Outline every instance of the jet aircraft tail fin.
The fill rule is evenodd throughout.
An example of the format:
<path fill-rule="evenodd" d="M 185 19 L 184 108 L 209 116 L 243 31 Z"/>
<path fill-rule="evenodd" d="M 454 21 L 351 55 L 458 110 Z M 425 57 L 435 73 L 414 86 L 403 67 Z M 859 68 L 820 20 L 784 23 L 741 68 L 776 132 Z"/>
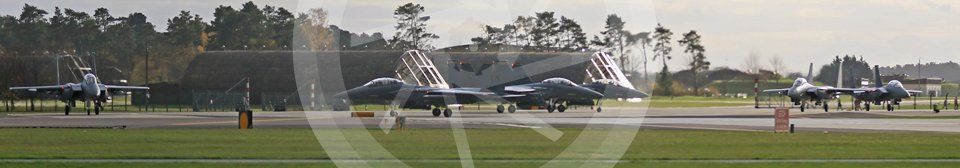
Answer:
<path fill-rule="evenodd" d="M 837 83 L 836 87 L 839 88 L 843 88 L 843 62 L 841 62 L 838 67 L 838 74 Z"/>
<path fill-rule="evenodd" d="M 806 77 L 806 81 L 807 79 L 808 83 L 812 83 L 811 84 L 813 83 L 813 79 L 812 76 L 813 78 L 812 72 L 813 74 L 813 63 L 810 63 L 807 76 Z"/>
<path fill-rule="evenodd" d="M 881 77 L 879 70 L 879 65 L 875 65 L 874 68 L 874 86 L 879 88 L 883 86 L 882 80 L 880 79 Z"/>

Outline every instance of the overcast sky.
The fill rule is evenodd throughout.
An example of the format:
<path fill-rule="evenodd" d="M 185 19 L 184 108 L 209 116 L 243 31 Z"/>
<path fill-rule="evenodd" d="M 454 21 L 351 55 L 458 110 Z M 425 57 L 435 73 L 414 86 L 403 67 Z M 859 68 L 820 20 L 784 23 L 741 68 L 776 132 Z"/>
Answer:
<path fill-rule="evenodd" d="M 661 1 L 634 0 L 616 1 L 547 0 L 535 1 L 494 0 L 429 0 L 411 2 L 423 4 L 431 18 L 428 30 L 442 37 L 433 43 L 440 47 L 470 43 L 468 39 L 480 35 L 481 24 L 501 25 L 520 15 L 529 15 L 541 11 L 552 11 L 579 21 L 589 35 L 598 34 L 606 14 L 620 14 L 627 23 L 627 29 L 634 32 L 651 31 L 658 21 L 675 32 L 675 39 L 688 30 L 697 30 L 702 36 L 708 59 L 716 67 L 742 68 L 746 55 L 753 51 L 761 53 L 764 65 L 771 56 L 778 55 L 785 58 L 790 71 L 806 71 L 806 64 L 811 62 L 819 65 L 827 63 L 836 55 L 851 54 L 862 55 L 868 62 L 883 65 L 914 63 L 921 57 L 923 62 L 960 61 L 960 1 L 908 0 L 859 0 L 837 1 L 824 0 L 740 1 L 679 0 Z M 228 5 L 237 8 L 244 2 L 239 0 L 199 1 L 154 0 L 150 1 L 124 0 L 24 1 L 20 0 L 3 0 L 0 15 L 18 15 L 25 2 L 52 12 L 54 6 L 91 12 L 98 7 L 107 7 L 114 16 L 124 16 L 132 12 L 142 12 L 162 31 L 168 19 L 185 10 L 199 14 L 207 21 L 211 20 L 213 11 L 218 5 Z M 354 32 L 383 32 L 387 36 L 393 36 L 392 10 L 408 1 L 342 0 L 308 1 L 254 0 L 255 4 L 285 7 L 294 11 L 305 11 L 310 8 L 325 8 L 331 15 L 331 23 Z M 684 66 L 688 56 L 676 45 L 671 63 L 672 71 Z"/>

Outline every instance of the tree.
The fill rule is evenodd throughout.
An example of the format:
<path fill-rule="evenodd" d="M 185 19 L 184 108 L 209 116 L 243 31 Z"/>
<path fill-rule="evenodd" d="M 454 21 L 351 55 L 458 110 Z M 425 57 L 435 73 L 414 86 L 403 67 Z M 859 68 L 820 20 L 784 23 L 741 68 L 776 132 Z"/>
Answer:
<path fill-rule="evenodd" d="M 770 58 L 770 65 L 773 70 L 775 75 L 779 77 L 776 78 L 779 83 L 779 79 L 783 76 L 782 72 L 785 67 L 785 65 L 783 61 L 783 58 L 779 55 L 774 55 L 774 56 Z"/>
<path fill-rule="evenodd" d="M 648 62 L 647 49 L 646 51 L 647 46 L 649 46 L 652 41 L 650 37 L 650 32 L 641 32 L 637 34 L 633 36 L 633 37 L 637 38 L 641 45 L 642 58 L 643 70 L 643 80 L 644 87 L 647 87 L 649 78 L 648 71 Z"/>
<path fill-rule="evenodd" d="M 556 37 L 560 24 L 554 16 L 554 12 L 539 12 L 534 15 L 535 18 L 534 25 L 529 33 L 534 44 L 540 50 L 545 50 L 555 46 L 557 42 Z"/>
<path fill-rule="evenodd" d="M 394 18 L 397 19 L 397 24 L 394 28 L 398 31 L 390 41 L 394 48 L 398 48 L 406 50 L 410 49 L 427 50 L 433 49 L 433 46 L 429 43 L 433 40 L 439 38 L 436 34 L 430 33 L 426 31 L 426 23 L 431 18 L 428 16 L 424 16 L 425 8 L 418 4 L 408 3 L 397 8 L 394 12 Z"/>
<path fill-rule="evenodd" d="M 49 25 L 45 16 L 47 12 L 38 8 L 37 7 L 25 4 L 22 12 L 14 28 L 17 41 L 14 45 L 8 46 L 21 53 L 37 54 L 37 53 L 48 48 L 47 41 L 49 35 L 48 31 Z"/>
<path fill-rule="evenodd" d="M 671 43 L 671 36 L 674 34 L 670 30 L 665 28 L 660 24 L 658 22 L 658 26 L 655 29 L 654 35 L 653 37 L 656 41 L 654 48 L 654 60 L 660 58 L 663 62 L 663 67 L 667 67 L 666 61 L 673 58 L 669 55 L 672 50 Z"/>
<path fill-rule="evenodd" d="M 593 44 L 599 48 L 611 51 L 616 53 L 615 57 L 620 67 L 627 71 L 634 71 L 634 69 L 629 58 L 630 49 L 629 48 L 637 43 L 642 37 L 639 36 L 648 34 L 641 34 L 633 35 L 630 31 L 624 30 L 625 22 L 619 16 L 612 14 L 613 15 L 608 15 L 605 21 L 604 31 L 599 34 L 602 36 L 594 36 Z"/>
<path fill-rule="evenodd" d="M 831 63 L 820 68 L 818 75 L 813 78 L 816 81 L 822 82 L 826 85 L 832 86 L 837 84 L 838 74 L 839 69 L 837 68 L 843 67 L 843 87 L 852 88 L 858 87 L 859 79 L 873 79 L 873 73 L 871 65 L 862 59 L 862 57 L 858 59 L 855 55 L 844 55 L 842 58 L 838 55 Z"/>
<path fill-rule="evenodd" d="M 710 62 L 706 60 L 704 53 L 706 49 L 700 43 L 701 36 L 694 30 L 692 30 L 684 35 L 684 38 L 678 41 L 679 44 L 687 48 L 683 52 L 691 54 L 692 60 L 689 64 L 691 68 L 691 72 L 693 73 L 694 83 L 694 95 L 699 96 L 699 88 L 703 86 L 699 83 L 700 76 L 700 72 L 704 72 L 709 70 Z"/>
<path fill-rule="evenodd" d="M 755 74 L 759 73 L 759 71 L 763 68 L 759 61 L 761 58 L 760 53 L 756 51 L 751 51 L 745 59 L 744 62 L 744 71 L 748 73 Z"/>
<path fill-rule="evenodd" d="M 238 49 L 242 49 L 243 43 L 241 40 L 246 38 L 246 36 L 240 33 L 239 28 L 241 20 L 242 19 L 238 11 L 229 6 L 220 6 L 214 10 L 214 20 L 211 21 L 211 29 L 207 29 L 212 36 L 211 39 L 211 44 L 208 48 L 208 50 L 218 49 L 216 50 Z"/>
<path fill-rule="evenodd" d="M 265 21 L 267 30 L 265 36 L 270 39 L 266 45 L 269 47 L 266 49 L 288 49 L 292 44 L 295 21 L 294 15 L 286 9 L 282 7 L 278 8 L 271 6 L 265 6 L 263 10 L 266 17 Z"/>
<path fill-rule="evenodd" d="M 321 8 L 315 8 L 308 10 L 307 14 L 301 14 L 297 22 L 297 26 L 298 31 L 301 35 L 296 36 L 296 38 L 300 38 L 298 44 L 302 44 L 307 50 L 314 51 L 320 51 L 331 50 L 334 48 L 333 39 L 333 35 L 329 29 L 327 29 L 327 22 L 328 12 Z"/>
<path fill-rule="evenodd" d="M 500 27 L 485 25 L 481 28 L 483 30 L 482 35 L 471 39 L 474 44 L 501 44 L 516 45 L 524 47 L 532 47 L 540 51 L 550 50 L 571 52 L 587 49 L 588 45 L 586 36 L 580 24 L 574 20 L 560 15 L 559 22 L 554 12 L 540 12 L 532 16 L 519 16 L 510 24 L 506 24 Z"/>
<path fill-rule="evenodd" d="M 664 66 L 657 76 L 655 91 L 657 93 L 664 96 L 672 96 L 673 94 L 673 83 L 672 75 L 667 67 L 668 66 Z"/>
<path fill-rule="evenodd" d="M 108 9 L 104 8 L 98 8 L 97 10 L 96 8 L 94 15 L 93 14 L 95 24 L 100 31 L 105 31 L 107 27 L 111 24 L 117 19 L 113 17 L 112 17 Z"/>
<path fill-rule="evenodd" d="M 672 95 L 673 93 L 672 87 L 673 83 L 670 71 L 669 70 L 666 61 L 673 58 L 669 55 L 672 50 L 671 43 L 671 37 L 673 34 L 669 29 L 665 28 L 660 24 L 655 28 L 653 39 L 657 40 L 654 46 L 654 60 L 660 58 L 663 62 L 663 67 L 657 78 L 657 87 L 661 89 L 661 93 L 665 95 Z"/>
<path fill-rule="evenodd" d="M 577 51 L 582 50 L 587 48 L 587 40 L 586 36 L 581 27 L 577 22 L 571 19 L 561 16 L 560 24 L 557 36 L 558 41 L 557 46 L 561 51 Z"/>
<path fill-rule="evenodd" d="M 204 32 L 207 26 L 199 15 L 193 15 L 188 11 L 181 11 L 179 15 L 173 18 L 167 20 L 167 35 L 171 43 L 191 47 L 201 47 L 199 51 L 203 51 L 202 47 L 205 47 L 208 41 L 206 32 Z"/>

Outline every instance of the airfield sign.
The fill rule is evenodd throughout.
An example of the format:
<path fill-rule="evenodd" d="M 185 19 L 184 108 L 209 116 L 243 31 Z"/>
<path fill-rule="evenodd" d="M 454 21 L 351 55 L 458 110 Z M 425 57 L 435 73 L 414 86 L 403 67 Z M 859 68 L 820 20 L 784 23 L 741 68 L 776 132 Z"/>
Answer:
<path fill-rule="evenodd" d="M 775 113 L 774 117 L 775 121 L 774 131 L 779 133 L 784 132 L 789 132 L 790 130 L 789 113 L 789 109 L 787 108 L 776 108 Z"/>

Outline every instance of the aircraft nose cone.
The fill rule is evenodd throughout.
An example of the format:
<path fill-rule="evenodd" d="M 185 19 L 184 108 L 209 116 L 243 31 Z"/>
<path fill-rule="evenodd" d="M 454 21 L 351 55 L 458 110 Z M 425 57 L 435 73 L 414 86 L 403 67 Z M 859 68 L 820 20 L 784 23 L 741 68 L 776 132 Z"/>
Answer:
<path fill-rule="evenodd" d="M 635 98 L 645 98 L 650 96 L 648 95 L 647 94 L 636 90 L 630 89 L 629 93 L 630 95 L 630 97 Z"/>
<path fill-rule="evenodd" d="M 349 90 L 345 91 L 343 91 L 338 93 L 333 96 L 334 98 L 343 99 L 347 97 Z"/>
<path fill-rule="evenodd" d="M 598 98 L 603 97 L 603 94 L 599 92 L 595 91 L 591 89 L 587 89 L 586 88 L 582 89 L 587 93 L 587 96 L 590 96 L 592 98 Z"/>

